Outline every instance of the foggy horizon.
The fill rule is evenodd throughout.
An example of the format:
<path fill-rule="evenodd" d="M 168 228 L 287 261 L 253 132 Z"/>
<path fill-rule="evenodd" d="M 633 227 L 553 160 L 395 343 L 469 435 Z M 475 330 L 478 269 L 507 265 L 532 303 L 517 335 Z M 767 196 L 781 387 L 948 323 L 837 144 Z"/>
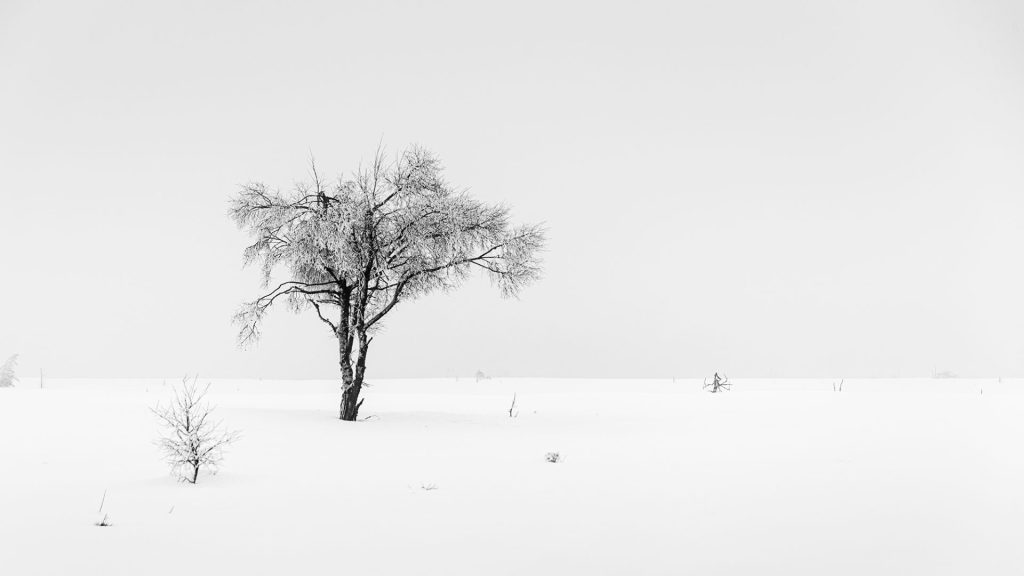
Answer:
<path fill-rule="evenodd" d="M 231 318 L 241 304 L 261 294 L 257 270 L 241 268 L 247 237 L 228 218 L 228 199 L 247 181 L 285 190 L 309 176 L 310 155 L 327 178 L 352 173 L 382 142 L 392 155 L 415 143 L 439 155 L 449 181 L 487 202 L 508 204 L 515 223 L 543 223 L 549 230 L 543 276 L 515 301 L 503 300 L 482 275 L 451 294 L 436 294 L 397 306 L 373 346 L 368 379 L 469 376 L 479 370 L 496 377 L 701 378 L 720 371 L 735 377 L 927 377 L 944 370 L 965 377 L 1024 377 L 1024 221 L 1024 39 L 1019 2 L 944 2 L 635 3 L 619 8 L 575 2 L 482 8 L 474 3 L 303 3 L 301 10 L 265 3 L 146 5 L 134 3 L 6 2 L 0 8 L 0 192 L 3 206 L 0 359 L 18 352 L 20 377 L 166 377 L 337 379 L 337 343 L 315 317 L 278 310 L 269 316 L 259 345 L 240 351 Z"/>

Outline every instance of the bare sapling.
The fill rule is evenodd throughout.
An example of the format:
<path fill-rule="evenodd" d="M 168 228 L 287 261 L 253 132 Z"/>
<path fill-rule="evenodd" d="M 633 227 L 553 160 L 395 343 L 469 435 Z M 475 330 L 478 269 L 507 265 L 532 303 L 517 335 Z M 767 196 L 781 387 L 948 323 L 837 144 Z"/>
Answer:
<path fill-rule="evenodd" d="M 214 408 L 204 400 L 210 384 L 200 388 L 197 383 L 198 377 L 185 377 L 180 388 L 174 390 L 172 400 L 168 406 L 158 405 L 151 409 L 160 421 L 163 432 L 157 443 L 161 449 L 173 475 L 182 481 L 195 484 L 202 469 L 215 473 L 223 460 L 225 449 L 240 437 L 239 432 L 226 430 L 221 422 L 212 417 Z"/>
<path fill-rule="evenodd" d="M 703 387 L 713 393 L 716 393 L 729 390 L 731 389 L 731 384 L 729 381 L 728 377 L 723 374 L 721 376 L 716 372 L 713 377 L 713 380 L 709 382 L 706 378 Z"/>

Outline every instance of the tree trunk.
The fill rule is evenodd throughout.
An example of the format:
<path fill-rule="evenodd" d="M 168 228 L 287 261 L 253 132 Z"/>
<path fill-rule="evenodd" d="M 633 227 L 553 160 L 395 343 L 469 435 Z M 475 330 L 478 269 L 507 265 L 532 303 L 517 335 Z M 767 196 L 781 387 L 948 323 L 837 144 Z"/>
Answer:
<path fill-rule="evenodd" d="M 359 397 L 361 386 L 361 381 L 357 381 L 353 373 L 351 357 L 352 347 L 352 338 L 350 322 L 350 291 L 343 291 L 341 303 L 341 316 L 337 334 L 339 342 L 339 363 L 342 376 L 342 398 L 339 409 L 339 418 L 344 421 L 353 421 L 357 419 L 360 402 Z"/>
<path fill-rule="evenodd" d="M 369 340 L 365 332 L 357 331 L 357 335 L 359 342 L 357 359 L 354 372 L 352 368 L 350 355 L 351 345 L 343 346 L 343 351 L 346 355 L 342 360 L 343 389 L 340 410 L 340 419 L 347 421 L 355 421 L 358 417 L 358 413 L 363 401 L 359 398 L 364 379 L 365 369 L 365 362 L 369 344 Z"/>
<path fill-rule="evenodd" d="M 358 417 L 358 412 L 362 402 L 359 398 L 361 387 L 354 382 L 350 385 L 343 388 L 342 397 L 340 408 L 340 419 L 346 421 L 356 421 Z"/>
<path fill-rule="evenodd" d="M 351 345 L 346 345 L 346 339 L 342 339 L 340 349 L 340 364 L 342 375 L 342 397 L 339 412 L 339 419 L 346 421 L 356 421 L 358 414 L 358 409 L 360 404 L 359 397 L 361 386 L 361 382 L 357 382 L 353 373 L 350 354 Z"/>

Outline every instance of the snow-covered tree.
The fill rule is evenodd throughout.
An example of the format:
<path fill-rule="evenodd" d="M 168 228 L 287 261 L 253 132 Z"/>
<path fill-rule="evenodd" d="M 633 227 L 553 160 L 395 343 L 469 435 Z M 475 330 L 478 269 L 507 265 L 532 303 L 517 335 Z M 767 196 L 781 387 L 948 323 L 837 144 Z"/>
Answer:
<path fill-rule="evenodd" d="M 13 387 L 15 383 L 18 380 L 15 373 L 15 369 L 17 364 L 18 354 L 14 354 L 8 358 L 0 368 L 0 387 Z"/>
<path fill-rule="evenodd" d="M 212 418 L 213 408 L 204 400 L 209 386 L 199 389 L 196 376 L 191 379 L 185 378 L 180 389 L 175 389 L 170 403 L 166 406 L 158 405 L 152 409 L 163 428 L 163 433 L 158 443 L 172 471 L 180 480 L 195 484 L 201 469 L 215 470 L 222 463 L 225 448 L 240 437 L 238 432 L 225 430 L 220 422 Z"/>
<path fill-rule="evenodd" d="M 294 311 L 313 310 L 338 341 L 342 389 L 340 419 L 357 420 L 370 343 L 383 318 L 399 303 L 436 291 L 456 288 L 474 268 L 487 272 L 505 296 L 515 296 L 523 286 L 539 277 L 539 255 L 544 243 L 544 232 L 540 226 L 512 226 L 507 207 L 487 205 L 452 187 L 442 177 L 442 166 L 436 157 L 420 147 L 411 147 L 390 162 L 380 150 L 371 165 L 329 187 L 322 182 L 313 164 L 311 183 L 300 184 L 290 193 L 273 192 L 261 183 L 246 184 L 232 202 L 232 216 L 255 240 L 244 252 L 245 263 L 260 263 L 265 287 L 273 289 L 243 307 L 235 319 L 241 326 L 239 337 L 243 345 L 258 339 L 260 322 L 273 304 L 284 300 Z M 287 274 L 283 282 L 271 284 L 274 274 L 282 269 Z"/>

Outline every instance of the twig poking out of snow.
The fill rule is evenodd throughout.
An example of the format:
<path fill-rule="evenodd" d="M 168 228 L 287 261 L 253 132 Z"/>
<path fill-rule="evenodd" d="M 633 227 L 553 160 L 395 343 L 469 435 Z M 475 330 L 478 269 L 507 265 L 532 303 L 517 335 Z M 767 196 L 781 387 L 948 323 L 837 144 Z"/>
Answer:
<path fill-rule="evenodd" d="M 510 418 L 514 418 L 518 416 L 518 412 L 519 411 L 515 410 L 516 405 L 516 401 L 517 395 L 514 393 L 511 405 L 508 411 Z"/>
<path fill-rule="evenodd" d="M 186 376 L 180 389 L 175 389 L 173 399 L 168 407 L 158 405 L 150 410 L 156 415 L 164 429 L 162 437 L 157 442 L 174 474 L 181 480 L 195 485 L 201 468 L 215 472 L 222 461 L 225 448 L 239 438 L 239 432 L 225 430 L 220 422 L 211 417 L 213 409 L 204 399 L 210 385 L 200 389 L 197 385 L 197 376 L 190 380 Z"/>
<path fill-rule="evenodd" d="M 558 463 L 563 459 L 558 452 L 550 452 L 545 455 L 545 460 L 550 463 Z"/>
<path fill-rule="evenodd" d="M 433 491 L 438 489 L 438 485 L 431 483 L 427 483 L 429 484 L 421 484 L 421 489 L 425 491 Z"/>
<path fill-rule="evenodd" d="M 95 524 L 96 526 L 101 527 L 108 527 L 113 525 L 109 520 L 109 515 L 103 512 L 104 507 L 107 493 L 107 490 L 104 490 L 100 506 L 98 510 L 98 514 L 102 514 L 102 516 Z"/>

